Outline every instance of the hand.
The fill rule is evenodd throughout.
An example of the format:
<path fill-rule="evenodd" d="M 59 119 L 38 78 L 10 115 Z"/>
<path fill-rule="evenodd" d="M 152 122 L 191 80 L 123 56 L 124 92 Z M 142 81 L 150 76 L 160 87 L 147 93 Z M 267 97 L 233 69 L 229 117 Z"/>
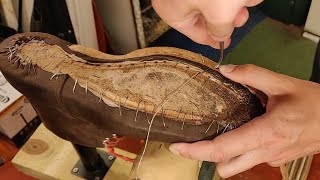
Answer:
<path fill-rule="evenodd" d="M 207 161 L 217 162 L 217 171 L 222 177 L 226 178 L 249 169 L 258 164 L 266 162 L 273 167 L 279 166 L 287 162 L 306 155 L 317 153 L 320 149 L 320 85 L 312 82 L 297 79 L 280 74 L 252 65 L 241 65 L 239 66 L 231 65 L 220 66 L 220 70 L 223 75 L 232 80 L 255 88 L 263 92 L 268 96 L 268 100 L 265 114 L 252 120 L 236 129 L 221 135 L 211 141 L 203 141 L 190 144 L 184 143 L 172 144 L 169 149 L 175 153 L 188 158 Z"/>
<path fill-rule="evenodd" d="M 225 41 L 225 47 L 230 46 L 230 37 L 235 27 L 239 27 L 243 26 L 250 16 L 246 7 L 254 6 L 262 2 L 264 0 L 152 0 L 152 4 L 154 9 L 163 20 L 178 31 L 184 34 L 197 43 L 211 46 L 215 48 L 219 48 L 219 41 Z"/>

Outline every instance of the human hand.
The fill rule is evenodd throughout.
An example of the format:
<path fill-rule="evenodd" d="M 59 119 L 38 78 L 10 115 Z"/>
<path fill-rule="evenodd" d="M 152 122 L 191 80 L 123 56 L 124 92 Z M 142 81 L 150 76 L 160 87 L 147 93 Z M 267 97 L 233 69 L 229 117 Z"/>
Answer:
<path fill-rule="evenodd" d="M 247 7 L 254 6 L 262 2 L 264 0 L 240 0 L 236 1 L 230 0 L 152 0 L 152 4 L 154 9 L 161 18 L 173 28 L 187 36 L 194 41 L 200 44 L 208 45 L 215 48 L 219 48 L 219 41 L 225 41 L 225 47 L 230 46 L 230 37 L 235 27 L 242 27 L 249 18 Z"/>
<path fill-rule="evenodd" d="M 276 167 L 295 159 L 307 155 L 317 153 L 320 149 L 320 85 L 312 82 L 301 80 L 277 73 L 252 65 L 226 65 L 219 68 L 223 75 L 232 80 L 255 88 L 263 92 L 268 96 L 268 100 L 265 114 L 252 120 L 238 128 L 223 134 L 210 141 L 202 141 L 190 144 L 186 143 L 179 143 L 170 145 L 170 150 L 175 153 L 188 158 L 206 161 L 217 162 L 217 170 L 220 175 L 225 178 L 229 177 L 244 171 L 258 164 L 266 162 L 271 166 Z"/>

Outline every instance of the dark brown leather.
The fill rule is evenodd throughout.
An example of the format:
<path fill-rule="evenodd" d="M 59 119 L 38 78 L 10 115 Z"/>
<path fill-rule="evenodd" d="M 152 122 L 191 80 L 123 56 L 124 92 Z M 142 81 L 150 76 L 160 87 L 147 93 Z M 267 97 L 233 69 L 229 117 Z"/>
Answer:
<path fill-rule="evenodd" d="M 58 79 L 49 80 L 53 74 L 39 68 L 35 68 L 30 65 L 24 66 L 13 61 L 9 62 L 7 53 L 9 48 L 16 43 L 21 43 L 21 39 L 28 40 L 24 37 L 35 37 L 38 39 L 43 39 L 46 43 L 58 45 L 68 52 L 76 55 L 88 61 L 97 61 L 102 62 L 107 60 L 93 58 L 83 54 L 71 51 L 67 46 L 69 43 L 51 35 L 40 33 L 27 33 L 13 36 L 5 40 L 0 46 L 1 55 L 0 58 L 0 67 L 2 72 L 10 83 L 19 91 L 26 96 L 33 105 L 41 118 L 45 126 L 54 133 L 62 138 L 77 144 L 94 147 L 103 147 L 102 142 L 105 137 L 112 137 L 113 133 L 123 136 L 130 136 L 145 139 L 149 125 L 146 121 L 146 112 L 139 112 L 137 122 L 134 121 L 136 111 L 133 109 L 127 109 L 123 108 L 120 116 L 118 107 L 112 107 L 98 100 L 100 98 L 89 92 L 86 96 L 85 89 L 80 87 L 72 94 L 75 81 L 67 75 L 60 75 Z M 151 129 L 150 140 L 166 142 L 191 142 L 206 139 L 211 139 L 229 128 L 221 127 L 217 135 L 217 124 L 214 123 L 209 131 L 205 133 L 211 123 L 205 123 L 201 125 L 194 125 L 186 124 L 181 131 L 181 122 L 168 119 L 166 121 L 166 126 L 163 126 L 161 116 L 156 116 Z M 220 78 L 229 86 L 236 89 L 240 89 L 248 97 L 248 101 L 240 106 L 237 111 L 225 113 L 223 119 L 235 118 L 243 113 L 249 114 L 249 120 L 262 114 L 264 110 L 258 98 L 250 93 L 246 88 L 223 77 L 220 73 L 211 70 L 203 65 L 185 60 L 187 62 L 207 70 L 214 74 L 215 77 Z M 154 115 L 150 113 L 147 115 L 149 119 Z M 116 61 L 126 61 L 124 59 Z"/>

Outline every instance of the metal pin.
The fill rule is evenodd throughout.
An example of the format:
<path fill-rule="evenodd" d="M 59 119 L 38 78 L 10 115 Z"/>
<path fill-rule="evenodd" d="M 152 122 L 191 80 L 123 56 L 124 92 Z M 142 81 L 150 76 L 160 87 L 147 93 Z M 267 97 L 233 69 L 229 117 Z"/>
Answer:
<path fill-rule="evenodd" d="M 58 74 L 53 74 L 49 80 L 51 80 Z"/>
<path fill-rule="evenodd" d="M 75 89 L 78 82 L 78 79 L 76 79 L 76 80 L 73 87 L 73 93 L 75 93 Z"/>
<path fill-rule="evenodd" d="M 32 64 L 31 68 L 31 72 L 33 69 L 34 74 L 36 74 L 35 71 L 35 64 Z"/>
<path fill-rule="evenodd" d="M 202 61 L 203 64 L 205 64 L 204 58 L 203 58 L 202 54 L 200 54 Z"/>
<path fill-rule="evenodd" d="M 120 116 L 122 116 L 121 105 L 121 97 L 119 97 L 119 112 Z"/>
<path fill-rule="evenodd" d="M 127 101 L 129 97 L 130 96 L 127 96 L 123 106 L 126 106 Z"/>
<path fill-rule="evenodd" d="M 148 117 L 147 111 L 146 108 L 146 103 L 144 103 L 144 106 L 145 114 L 148 124 L 150 124 Z"/>
<path fill-rule="evenodd" d="M 136 123 L 137 119 L 139 110 L 139 106 L 141 101 L 139 101 L 138 104 L 135 116 L 135 120 L 134 120 Z"/>
<path fill-rule="evenodd" d="M 165 122 L 164 115 L 165 110 L 162 108 L 162 114 L 161 116 L 162 118 L 164 128 L 166 126 Z"/>
<path fill-rule="evenodd" d="M 14 64 L 22 59 L 19 55 L 18 58 L 14 61 L 13 65 Z"/>
<path fill-rule="evenodd" d="M 35 75 L 37 75 L 37 70 L 36 69 L 37 65 L 35 63 L 33 67 Z"/>
<path fill-rule="evenodd" d="M 230 122 L 225 128 L 222 133 L 223 134 L 227 129 L 230 124 Z"/>
<path fill-rule="evenodd" d="M 114 139 L 118 138 L 116 134 L 114 133 L 113 132 L 112 136 Z"/>
<path fill-rule="evenodd" d="M 219 43 L 220 47 L 220 57 L 218 62 L 215 67 L 216 69 L 219 68 L 224 58 L 224 41 L 222 41 Z"/>
<path fill-rule="evenodd" d="M 182 110 L 181 108 L 178 114 L 177 119 L 179 119 L 180 114 Z"/>
<path fill-rule="evenodd" d="M 9 49 L 9 53 L 8 56 L 9 54 L 8 59 L 10 63 L 11 61 L 12 55 L 12 51 L 10 47 Z"/>
<path fill-rule="evenodd" d="M 88 82 L 86 80 L 85 92 L 87 96 L 88 93 Z"/>
<path fill-rule="evenodd" d="M 11 53 L 8 57 L 9 62 L 11 62 L 12 58 L 13 53 L 12 55 Z"/>
<path fill-rule="evenodd" d="M 13 65 L 17 60 L 18 59 L 20 58 L 16 56 L 12 59 L 13 64 L 12 62 Z"/>
<path fill-rule="evenodd" d="M 209 126 L 205 132 L 206 135 L 207 133 L 213 124 L 214 122 L 214 121 L 213 119 Z"/>
<path fill-rule="evenodd" d="M 100 93 L 99 103 L 100 103 L 102 99 L 102 95 L 103 91 L 101 88 Z"/>
<path fill-rule="evenodd" d="M 217 122 L 218 125 L 216 133 L 218 134 L 219 132 L 219 128 L 220 124 L 218 123 Z"/>
<path fill-rule="evenodd" d="M 185 118 L 186 114 L 184 114 L 183 121 L 183 123 L 181 129 L 182 131 L 184 128 L 185 122 Z"/>

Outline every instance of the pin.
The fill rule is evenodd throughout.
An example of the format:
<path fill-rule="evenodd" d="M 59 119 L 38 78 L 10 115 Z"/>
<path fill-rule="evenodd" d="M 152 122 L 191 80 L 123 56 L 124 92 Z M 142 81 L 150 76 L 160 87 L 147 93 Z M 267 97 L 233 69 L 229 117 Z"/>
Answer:
<path fill-rule="evenodd" d="M 18 56 L 14 61 L 13 64 L 14 64 L 20 60 L 22 59 Z"/>
<path fill-rule="evenodd" d="M 214 121 L 213 119 L 209 126 L 205 132 L 206 135 L 207 133 L 213 124 L 214 122 Z"/>
<path fill-rule="evenodd" d="M 121 97 L 119 97 L 119 110 L 120 116 L 122 116 L 121 105 Z"/>
<path fill-rule="evenodd" d="M 130 97 L 128 96 L 127 95 L 125 102 L 123 106 L 125 107 L 128 99 Z"/>
<path fill-rule="evenodd" d="M 78 82 L 78 79 L 76 79 L 76 80 L 73 87 L 73 93 L 75 93 L 75 89 Z"/>
<path fill-rule="evenodd" d="M 219 68 L 224 58 L 224 41 L 222 41 L 219 43 L 220 47 L 220 57 L 218 62 L 216 66 L 215 67 L 216 69 Z"/>
<path fill-rule="evenodd" d="M 138 104 L 135 116 L 135 120 L 134 120 L 136 123 L 137 119 L 139 110 L 139 106 L 141 101 L 139 101 Z"/>
<path fill-rule="evenodd" d="M 202 54 L 200 54 L 202 61 L 203 64 L 205 64 L 204 58 L 203 58 Z"/>
<path fill-rule="evenodd" d="M 110 140 L 109 138 L 105 138 L 105 141 L 104 139 L 103 144 L 106 144 L 111 141 Z"/>
<path fill-rule="evenodd" d="M 15 60 L 13 64 L 14 64 L 19 61 L 22 60 L 22 56 L 21 55 L 17 55 L 18 58 Z"/>
<path fill-rule="evenodd" d="M 230 124 L 230 122 L 225 128 L 222 133 L 222 134 L 226 131 Z"/>
<path fill-rule="evenodd" d="M 145 115 L 148 123 L 150 126 L 150 121 L 149 121 L 147 112 L 146 107 L 146 103 L 144 103 L 144 105 Z"/>
<path fill-rule="evenodd" d="M 36 64 L 33 64 L 32 67 L 33 67 L 33 71 L 35 75 L 37 74 L 36 71 Z"/>
<path fill-rule="evenodd" d="M 116 134 L 114 133 L 113 132 L 112 136 L 114 139 L 118 138 Z"/>
<path fill-rule="evenodd" d="M 180 114 L 182 110 L 181 108 L 178 114 L 177 119 L 179 119 Z"/>
<path fill-rule="evenodd" d="M 9 62 L 11 62 L 12 58 L 12 54 L 11 53 L 8 57 Z"/>
<path fill-rule="evenodd" d="M 24 65 L 23 70 L 25 70 L 25 69 L 28 64 L 27 62 L 29 61 L 27 59 L 26 62 L 23 63 L 27 63 L 22 65 Z"/>
<path fill-rule="evenodd" d="M 184 129 L 185 119 L 186 114 L 184 114 L 183 121 L 183 123 L 181 129 L 182 131 Z"/>
<path fill-rule="evenodd" d="M 218 123 L 217 122 L 218 125 L 216 133 L 218 134 L 219 132 L 219 128 L 220 124 Z"/>
<path fill-rule="evenodd" d="M 165 122 L 164 115 L 165 110 L 162 108 L 162 113 L 161 117 L 162 115 L 163 126 L 165 127 L 166 126 Z"/>
<path fill-rule="evenodd" d="M 102 95 L 103 91 L 101 88 L 100 93 L 99 103 L 100 103 L 102 99 Z"/>

